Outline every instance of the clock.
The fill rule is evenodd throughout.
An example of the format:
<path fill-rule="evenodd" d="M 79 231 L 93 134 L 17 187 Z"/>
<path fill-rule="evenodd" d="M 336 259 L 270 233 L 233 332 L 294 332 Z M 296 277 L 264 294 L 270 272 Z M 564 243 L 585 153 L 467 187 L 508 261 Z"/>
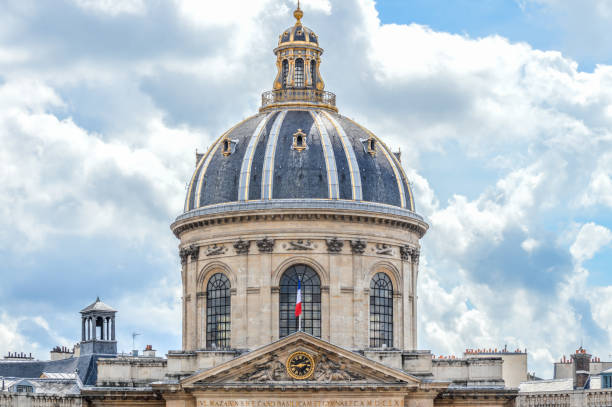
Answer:
<path fill-rule="evenodd" d="M 312 376 L 314 372 L 315 363 L 313 357 L 307 353 L 299 351 L 291 354 L 287 360 L 286 365 L 287 372 L 292 378 L 300 380 L 305 380 Z"/>

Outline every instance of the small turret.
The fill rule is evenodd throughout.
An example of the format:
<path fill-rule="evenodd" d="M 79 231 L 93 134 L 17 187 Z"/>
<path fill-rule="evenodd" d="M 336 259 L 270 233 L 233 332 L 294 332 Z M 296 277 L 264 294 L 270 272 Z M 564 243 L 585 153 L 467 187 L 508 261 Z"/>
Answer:
<path fill-rule="evenodd" d="M 82 340 L 79 346 L 80 355 L 89 354 L 108 354 L 115 355 L 117 352 L 117 345 L 115 337 L 115 315 L 117 311 L 101 301 L 98 296 L 95 302 L 80 311 L 82 318 Z"/>

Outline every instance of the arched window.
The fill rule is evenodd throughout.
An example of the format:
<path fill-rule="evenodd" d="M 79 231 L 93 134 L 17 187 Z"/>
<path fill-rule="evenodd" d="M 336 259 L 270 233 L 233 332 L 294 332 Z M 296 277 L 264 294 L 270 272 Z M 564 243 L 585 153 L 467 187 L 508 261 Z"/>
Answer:
<path fill-rule="evenodd" d="M 285 58 L 282 63 L 282 83 L 283 87 L 287 87 L 288 85 L 288 75 L 289 65 L 287 60 Z"/>
<path fill-rule="evenodd" d="M 321 337 L 321 288 L 320 279 L 316 272 L 308 266 L 300 264 L 289 267 L 282 276 L 280 282 L 279 313 L 279 337 L 284 337 L 294 332 L 298 331 L 298 318 L 295 317 L 296 298 L 299 280 L 301 282 L 302 314 L 302 331 L 317 337 Z"/>
<path fill-rule="evenodd" d="M 311 79 L 313 88 L 316 88 L 316 62 L 313 60 L 312 59 L 310 63 L 310 67 Z"/>
<path fill-rule="evenodd" d="M 206 306 L 207 310 L 206 337 L 206 348 L 230 348 L 231 318 L 231 308 L 230 285 L 229 279 L 223 273 L 217 273 L 212 276 L 208 282 L 207 287 L 207 295 Z"/>
<path fill-rule="evenodd" d="M 375 274 L 370 283 L 370 347 L 374 348 L 389 347 L 393 347 L 393 287 L 390 278 L 384 273 L 380 272 Z"/>
<path fill-rule="evenodd" d="M 294 82 L 294 86 L 298 88 L 303 88 L 304 86 L 304 63 L 303 59 L 297 59 L 295 62 L 295 71 Z"/>

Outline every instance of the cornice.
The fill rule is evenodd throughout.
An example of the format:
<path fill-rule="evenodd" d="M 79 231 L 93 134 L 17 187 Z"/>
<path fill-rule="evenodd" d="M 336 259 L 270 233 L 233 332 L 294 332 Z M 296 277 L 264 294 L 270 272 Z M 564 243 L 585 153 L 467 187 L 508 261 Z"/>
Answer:
<path fill-rule="evenodd" d="M 428 229 L 429 225 L 421 219 L 403 216 L 371 212 L 350 211 L 322 209 L 297 209 L 285 209 L 258 211 L 239 211 L 208 214 L 183 218 L 174 222 L 170 227 L 177 238 L 183 233 L 191 230 L 222 225 L 255 222 L 267 222 L 299 220 L 304 221 L 333 221 L 354 223 L 375 224 L 411 231 L 418 234 L 419 238 L 423 237 Z"/>

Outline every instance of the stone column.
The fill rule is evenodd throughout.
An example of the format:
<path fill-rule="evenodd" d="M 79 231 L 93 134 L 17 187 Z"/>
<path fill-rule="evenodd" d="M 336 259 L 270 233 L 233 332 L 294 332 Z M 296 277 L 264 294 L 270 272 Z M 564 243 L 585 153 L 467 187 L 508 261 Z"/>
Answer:
<path fill-rule="evenodd" d="M 115 317 L 113 316 L 111 320 L 111 340 L 115 341 Z"/>
<path fill-rule="evenodd" d="M 83 316 L 82 318 L 82 341 L 85 341 L 86 339 L 86 320 Z"/>

